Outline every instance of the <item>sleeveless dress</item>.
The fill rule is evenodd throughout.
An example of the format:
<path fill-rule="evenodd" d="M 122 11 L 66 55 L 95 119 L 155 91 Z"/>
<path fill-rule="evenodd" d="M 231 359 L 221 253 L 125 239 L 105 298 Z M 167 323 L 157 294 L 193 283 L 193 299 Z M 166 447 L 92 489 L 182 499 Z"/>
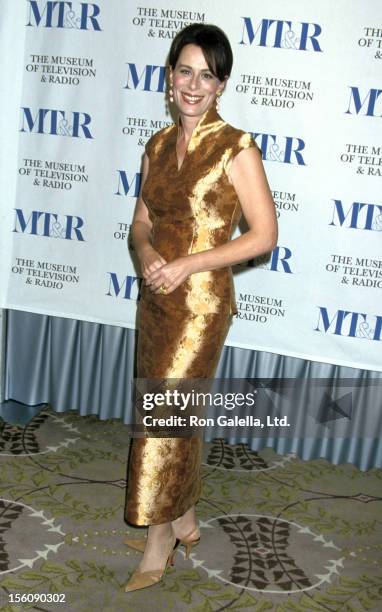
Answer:
<path fill-rule="evenodd" d="M 142 193 L 152 224 L 152 245 L 169 262 L 178 257 L 214 248 L 229 241 L 241 217 L 241 207 L 234 189 L 229 181 L 228 174 L 232 160 L 241 150 L 251 147 L 258 148 L 251 135 L 226 124 L 213 105 L 201 118 L 193 131 L 182 165 L 179 170 L 176 149 L 178 126 L 174 124 L 154 134 L 145 147 L 149 160 L 149 171 Z M 142 378 L 213 378 L 232 318 L 237 312 L 231 266 L 221 269 L 193 274 L 169 295 L 155 294 L 143 285 L 138 311 L 137 377 Z M 130 451 L 125 516 L 127 522 L 137 525 L 159 524 L 175 520 L 199 500 L 201 490 L 200 470 L 202 454 L 202 441 L 200 437 L 178 438 L 148 438 L 133 438 Z"/>

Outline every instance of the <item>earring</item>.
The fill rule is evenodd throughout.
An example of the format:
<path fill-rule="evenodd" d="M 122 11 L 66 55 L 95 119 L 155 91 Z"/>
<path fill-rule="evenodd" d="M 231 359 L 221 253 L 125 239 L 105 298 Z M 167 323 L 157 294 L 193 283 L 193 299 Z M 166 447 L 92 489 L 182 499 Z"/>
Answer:
<path fill-rule="evenodd" d="M 216 105 L 216 110 L 219 111 L 219 102 L 220 102 L 219 98 L 221 97 L 222 93 L 220 92 L 218 92 L 216 96 L 216 101 L 215 99 Z"/>
<path fill-rule="evenodd" d="M 169 99 L 172 104 L 174 102 L 173 91 L 173 84 L 171 80 L 170 84 L 170 88 L 168 92 L 169 94 Z"/>

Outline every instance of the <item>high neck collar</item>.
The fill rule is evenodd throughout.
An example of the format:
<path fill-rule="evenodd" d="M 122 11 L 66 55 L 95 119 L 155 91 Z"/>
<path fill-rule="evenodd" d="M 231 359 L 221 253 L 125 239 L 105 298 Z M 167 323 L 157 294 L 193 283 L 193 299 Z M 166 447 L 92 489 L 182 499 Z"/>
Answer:
<path fill-rule="evenodd" d="M 190 139 L 194 139 L 204 131 L 210 131 L 210 128 L 216 123 L 216 127 L 222 123 L 224 123 L 217 111 L 214 103 L 212 105 L 200 118 L 198 122 L 195 126 L 192 132 Z M 177 124 L 177 133 L 179 136 L 179 130 L 182 125 L 181 117 L 179 114 Z"/>

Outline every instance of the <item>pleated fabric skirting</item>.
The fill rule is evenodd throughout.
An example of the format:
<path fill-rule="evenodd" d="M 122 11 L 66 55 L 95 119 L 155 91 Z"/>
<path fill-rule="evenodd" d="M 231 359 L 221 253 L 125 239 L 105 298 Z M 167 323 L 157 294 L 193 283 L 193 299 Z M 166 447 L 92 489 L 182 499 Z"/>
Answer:
<path fill-rule="evenodd" d="M 200 473 L 203 441 L 200 437 L 161 438 L 157 437 L 134 437 L 130 449 L 125 515 L 126 522 L 136 525 L 154 525 L 172 521 L 181 516 L 198 501 L 201 493 L 201 477 Z M 177 308 L 175 302 L 171 308 L 163 308 L 154 301 L 141 299 L 138 312 L 139 322 L 137 365 L 137 377 L 154 379 L 175 378 L 213 378 L 216 370 L 225 339 L 232 321 L 232 313 L 190 314 Z"/>

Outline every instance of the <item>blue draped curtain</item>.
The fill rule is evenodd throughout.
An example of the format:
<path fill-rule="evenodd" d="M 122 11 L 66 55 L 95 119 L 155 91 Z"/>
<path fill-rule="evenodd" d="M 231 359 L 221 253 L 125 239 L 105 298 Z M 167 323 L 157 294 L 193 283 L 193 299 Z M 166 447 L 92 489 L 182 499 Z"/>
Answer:
<path fill-rule="evenodd" d="M 132 381 L 134 374 L 136 332 L 130 329 L 12 310 L 7 313 L 6 370 L 5 397 L 29 405 L 48 403 L 57 413 L 76 409 L 81 415 L 96 414 L 101 419 L 118 418 L 127 424 L 132 422 Z M 335 464 L 349 462 L 364 470 L 374 467 L 382 467 L 382 428 L 381 385 L 370 385 L 371 381 L 382 382 L 382 373 L 343 367 L 273 354 L 225 346 L 222 353 L 215 378 L 267 378 L 298 378 L 301 385 L 301 399 L 294 407 L 299 426 L 299 435 L 295 437 L 282 437 L 276 434 L 271 438 L 256 438 L 255 433 L 244 440 L 237 431 L 226 438 L 229 443 L 246 442 L 253 451 L 269 446 L 280 454 L 293 453 L 304 459 L 325 458 Z M 357 401 L 362 403 L 362 429 L 356 437 L 312 437 L 308 428 L 304 431 L 307 410 L 303 390 L 312 378 L 353 378 L 362 393 L 357 395 Z M 206 441 L 222 436 L 221 430 L 210 427 L 205 432 Z"/>

